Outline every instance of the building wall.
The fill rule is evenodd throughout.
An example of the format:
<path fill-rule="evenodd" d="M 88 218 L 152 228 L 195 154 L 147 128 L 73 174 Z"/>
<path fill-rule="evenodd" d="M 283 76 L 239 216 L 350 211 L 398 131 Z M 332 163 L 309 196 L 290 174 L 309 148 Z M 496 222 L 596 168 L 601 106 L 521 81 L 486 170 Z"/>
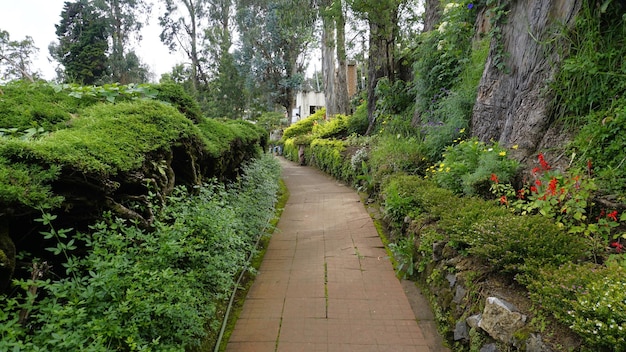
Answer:
<path fill-rule="evenodd" d="M 292 123 L 296 122 L 301 119 L 309 116 L 317 110 L 321 108 L 325 107 L 325 98 L 323 92 L 298 92 L 296 96 L 296 106 L 292 114 Z M 300 114 L 299 118 L 296 114 Z"/>

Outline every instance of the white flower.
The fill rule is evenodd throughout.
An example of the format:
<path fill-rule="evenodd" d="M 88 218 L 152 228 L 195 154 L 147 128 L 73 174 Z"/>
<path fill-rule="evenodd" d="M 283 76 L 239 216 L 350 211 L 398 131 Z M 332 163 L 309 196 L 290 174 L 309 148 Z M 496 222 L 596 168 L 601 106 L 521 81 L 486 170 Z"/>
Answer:
<path fill-rule="evenodd" d="M 448 23 L 449 22 L 445 21 L 443 22 L 439 25 L 438 30 L 440 33 L 444 33 L 445 31 L 446 25 L 447 27 Z"/>
<path fill-rule="evenodd" d="M 445 14 L 449 12 L 451 10 L 460 6 L 462 6 L 459 3 L 451 2 L 445 5 L 443 13 Z"/>

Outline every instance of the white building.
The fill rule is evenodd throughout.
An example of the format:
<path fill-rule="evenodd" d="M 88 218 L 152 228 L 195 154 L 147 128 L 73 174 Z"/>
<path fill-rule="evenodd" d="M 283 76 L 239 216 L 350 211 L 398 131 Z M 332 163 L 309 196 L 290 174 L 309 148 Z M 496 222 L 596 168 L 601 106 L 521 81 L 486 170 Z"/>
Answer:
<path fill-rule="evenodd" d="M 294 123 L 313 114 L 316 111 L 324 107 L 325 107 L 325 101 L 324 92 L 304 91 L 299 91 L 296 96 L 296 105 L 292 113 L 291 123 Z"/>

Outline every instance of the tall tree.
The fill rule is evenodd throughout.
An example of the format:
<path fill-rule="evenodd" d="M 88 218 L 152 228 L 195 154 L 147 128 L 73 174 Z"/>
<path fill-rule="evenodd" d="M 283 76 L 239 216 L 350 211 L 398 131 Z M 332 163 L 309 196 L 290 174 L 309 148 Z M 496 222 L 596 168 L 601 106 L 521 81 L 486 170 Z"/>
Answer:
<path fill-rule="evenodd" d="M 194 90 L 198 89 L 201 83 L 206 84 L 208 75 L 205 73 L 201 51 L 206 38 L 202 29 L 209 13 L 208 8 L 211 0 L 163 0 L 165 5 L 166 12 L 163 16 L 159 17 L 162 32 L 160 36 L 162 42 L 166 44 L 171 51 L 182 50 L 190 61 L 191 71 L 192 86 Z"/>
<path fill-rule="evenodd" d="M 108 48 L 107 21 L 99 15 L 96 8 L 87 0 L 81 0 L 74 2 L 65 2 L 61 17 L 61 22 L 56 26 L 56 34 L 59 40 L 59 44 L 51 44 L 49 48 L 50 54 L 65 67 L 65 71 L 61 73 L 61 80 L 68 82 L 75 82 L 88 85 L 101 81 L 107 74 L 107 52 Z"/>
<path fill-rule="evenodd" d="M 324 75 L 325 89 L 326 111 L 328 115 L 345 114 L 349 114 L 349 101 L 347 83 L 347 65 L 346 42 L 345 36 L 346 30 L 346 25 L 344 3 L 342 0 L 319 0 L 319 9 L 323 24 L 322 39 L 322 63 Z"/>
<path fill-rule="evenodd" d="M 34 44 L 32 37 L 28 36 L 23 41 L 12 41 L 8 32 L 0 29 L 0 68 L 2 73 L 1 80 L 24 79 L 34 82 L 32 71 L 30 67 L 32 63 L 32 58 L 39 50 Z"/>
<path fill-rule="evenodd" d="M 368 114 L 369 125 L 367 133 L 371 133 L 374 126 L 376 116 L 374 113 L 377 101 L 376 88 L 379 80 L 384 77 L 388 78 L 391 84 L 393 84 L 395 72 L 395 41 L 398 34 L 398 12 L 399 6 L 407 0 L 348 0 L 351 7 L 354 11 L 362 16 L 368 21 L 369 27 L 369 44 L 367 94 Z"/>
<path fill-rule="evenodd" d="M 249 85 L 264 93 L 265 100 L 271 105 L 276 104 L 284 107 L 290 115 L 295 102 L 295 93 L 300 87 L 303 80 L 304 65 L 308 49 L 314 38 L 314 30 L 317 14 L 312 0 L 238 0 L 237 23 L 239 29 L 241 44 L 241 56 L 244 66 L 248 71 Z"/>
<path fill-rule="evenodd" d="M 322 62 L 322 69 L 324 84 L 324 93 L 326 110 L 327 116 L 332 116 L 338 113 L 335 90 L 336 76 L 335 51 L 336 46 L 335 29 L 336 31 L 335 14 L 332 8 L 333 0 L 318 0 L 317 4 L 322 22 L 321 46 Z"/>
<path fill-rule="evenodd" d="M 149 16 L 150 8 L 145 0 L 96 0 L 92 3 L 101 13 L 102 17 L 106 19 L 107 23 L 110 47 L 109 62 L 109 68 L 112 81 L 124 84 L 134 82 L 141 77 L 146 69 L 142 64 L 137 62 L 138 58 L 136 54 L 128 47 L 127 43 L 130 43 L 133 36 L 139 39 L 139 34 L 144 24 L 140 17 Z"/>

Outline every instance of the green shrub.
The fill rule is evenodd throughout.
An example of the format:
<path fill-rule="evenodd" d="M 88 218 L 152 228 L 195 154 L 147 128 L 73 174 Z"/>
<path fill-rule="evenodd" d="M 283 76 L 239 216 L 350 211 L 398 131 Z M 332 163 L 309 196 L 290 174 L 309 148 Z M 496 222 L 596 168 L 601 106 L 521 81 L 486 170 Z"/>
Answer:
<path fill-rule="evenodd" d="M 551 220 L 540 215 L 518 216 L 510 214 L 496 214 L 501 212 L 490 213 L 474 222 L 468 231 L 461 235 L 462 240 L 469 245 L 468 253 L 487 261 L 490 265 L 490 269 L 496 272 L 507 273 L 514 275 L 522 274 L 526 277 L 531 277 L 537 274 L 538 270 L 547 265 L 557 266 L 569 262 L 579 260 L 585 257 L 589 245 L 582 237 L 571 234 L 559 227 Z M 482 211 L 487 211 L 487 207 L 483 207 Z"/>
<path fill-rule="evenodd" d="M 594 3 L 583 3 L 581 9 L 576 17 L 574 26 L 563 27 L 563 34 L 565 45 L 549 44 L 549 50 L 557 50 L 563 53 L 565 57 L 554 80 L 550 82 L 550 89 L 554 94 L 554 104 L 556 117 L 567 125 L 576 126 L 584 126 L 587 122 L 587 116 L 594 111 L 605 111 L 610 109 L 614 104 L 616 97 L 621 97 L 626 89 L 626 82 L 623 78 L 625 68 L 623 58 L 626 54 L 626 29 L 623 25 L 623 5 L 616 1 L 606 1 L 601 7 Z"/>
<path fill-rule="evenodd" d="M 506 156 L 507 152 L 496 143 L 490 146 L 473 138 L 447 148 L 440 163 L 430 167 L 429 172 L 439 185 L 460 194 L 473 195 L 489 195 L 489 180 L 494 173 L 501 182 L 507 182 L 515 175 L 519 166 L 519 162 Z"/>
<path fill-rule="evenodd" d="M 286 128 L 283 134 L 282 140 L 284 141 L 288 139 L 296 136 L 308 134 L 312 132 L 314 126 L 324 120 L 325 114 L 325 109 L 320 109 L 314 113 L 314 114 L 299 121 Z"/>
<path fill-rule="evenodd" d="M 165 82 L 160 84 L 151 86 L 158 91 L 157 99 L 173 105 L 179 112 L 195 123 L 201 122 L 204 118 L 200 106 L 197 101 L 192 98 L 184 89 L 181 85 L 170 82 Z"/>
<path fill-rule="evenodd" d="M 622 200 L 626 199 L 626 102 L 626 98 L 615 102 L 614 107 L 608 111 L 593 113 L 586 117 L 587 124 L 582 128 L 570 146 L 579 158 L 577 158 L 579 167 L 585 170 L 587 162 L 591 161 L 598 183 L 602 186 L 603 192 L 616 194 Z"/>
<path fill-rule="evenodd" d="M 381 182 L 389 175 L 396 173 L 421 174 L 426 166 L 427 161 L 423 153 L 423 145 L 415 138 L 400 138 L 390 135 L 381 135 L 372 146 L 370 157 L 370 161 L 374 177 L 377 182 Z"/>
<path fill-rule="evenodd" d="M 484 69 L 485 63 L 489 50 L 489 40 L 483 39 L 474 46 L 471 55 L 470 60 L 461 73 L 461 80 L 449 90 L 443 89 L 436 97 L 430 114 L 424 114 L 422 124 L 424 137 L 425 153 L 433 162 L 437 160 L 445 148 L 452 144 L 454 140 L 462 136 L 470 121 L 473 107 L 476 100 L 477 88 Z"/>
<path fill-rule="evenodd" d="M 62 201 L 62 197 L 54 195 L 51 190 L 50 184 L 57 179 L 60 172 L 60 167 L 53 165 L 47 168 L 36 165 L 29 165 L 22 162 L 10 162 L 5 158 L 0 156 L 0 204 L 6 205 L 8 209 L 22 205 L 35 209 L 50 209 L 60 205 Z"/>
<path fill-rule="evenodd" d="M 537 278 L 529 284 L 530 299 L 548 314 L 552 315 L 582 337 L 591 349 L 598 351 L 626 351 L 626 268 L 623 261 L 610 261 L 605 265 L 567 263 L 557 268 L 546 267 Z"/>
<path fill-rule="evenodd" d="M 365 102 L 356 107 L 356 111 L 352 114 L 348 120 L 347 133 L 349 135 L 357 134 L 358 135 L 363 135 L 366 133 L 369 123 L 367 112 L 367 103 Z"/>
<path fill-rule="evenodd" d="M 122 171 L 127 171 L 140 167 L 147 153 L 170 145 L 178 140 L 199 133 L 191 122 L 171 107 L 155 101 L 138 101 L 115 104 L 98 104 L 85 110 L 80 117 L 71 121 L 71 128 L 60 130 L 36 141 L 28 141 L 11 139 L 3 141 L 0 145 L 0 154 L 8 158 L 43 160 L 47 163 L 65 165 L 87 172 L 93 172 L 109 175 Z"/>
<path fill-rule="evenodd" d="M 308 153 L 309 157 L 315 165 L 321 170 L 341 180 L 348 182 L 352 181 L 354 177 L 350 163 L 344 156 L 345 149 L 345 145 L 343 141 L 323 139 L 318 139 L 312 140 Z"/>
<path fill-rule="evenodd" d="M 384 200 L 384 208 L 385 214 L 391 224 L 399 228 L 407 216 L 414 218 L 422 212 L 426 210 L 420 195 L 423 189 L 427 187 L 427 182 L 418 176 L 400 175 L 390 178 L 385 184 L 381 192 L 382 197 Z"/>
<path fill-rule="evenodd" d="M 17 81 L 1 87 L 2 93 L 0 107 L 0 136 L 10 134 L 9 129 L 16 129 L 16 134 L 20 136 L 29 128 L 42 128 L 48 132 L 67 127 L 66 123 L 72 119 L 72 114 L 79 112 L 82 108 L 96 103 L 96 99 L 77 99 L 70 96 L 65 92 L 57 91 L 51 86 L 47 84 L 33 84 L 21 81 Z"/>
<path fill-rule="evenodd" d="M 438 108 L 439 99 L 443 97 L 441 94 L 451 89 L 460 81 L 465 66 L 469 60 L 471 49 L 471 40 L 474 34 L 473 29 L 477 8 L 468 9 L 467 2 L 456 3 L 456 2 L 442 1 L 443 11 L 440 25 L 436 30 L 424 32 L 417 39 L 411 55 L 415 60 L 414 70 L 415 84 L 414 90 L 417 96 L 417 110 L 420 115 L 424 115 L 421 119 L 423 123 L 439 121 L 430 116 L 434 110 Z"/>
<path fill-rule="evenodd" d="M 234 284 L 234 276 L 249 264 L 246 260 L 247 254 L 272 215 L 278 187 L 279 167 L 277 160 L 268 155 L 247 165 L 240 181 L 227 187 L 216 183 L 206 184 L 191 194 L 179 187 L 156 218 L 155 231 L 148 233 L 127 222 L 108 218 L 92 227 L 92 233 L 74 236 L 63 248 L 71 248 L 70 243 L 83 240 L 88 251 L 84 257 L 76 257 L 65 251 L 69 261 L 63 265 L 68 273 L 59 280 L 20 280 L 11 295 L 0 295 L 3 305 L 0 314 L 0 350 L 59 351 L 135 351 L 140 350 L 185 351 L 198 349 L 207 335 L 217 336 L 221 317 L 217 308 L 225 302 Z M 33 285 L 38 287 L 38 299 L 24 293 Z M 31 313 L 25 324 L 19 323 L 22 308 Z M 68 231 L 51 231 L 58 234 Z"/>
<path fill-rule="evenodd" d="M 322 121 L 318 123 L 313 125 L 312 131 L 313 135 L 317 138 L 333 138 L 346 136 L 348 128 L 348 124 L 350 117 L 343 115 L 339 114 L 331 117 L 327 120 Z"/>

